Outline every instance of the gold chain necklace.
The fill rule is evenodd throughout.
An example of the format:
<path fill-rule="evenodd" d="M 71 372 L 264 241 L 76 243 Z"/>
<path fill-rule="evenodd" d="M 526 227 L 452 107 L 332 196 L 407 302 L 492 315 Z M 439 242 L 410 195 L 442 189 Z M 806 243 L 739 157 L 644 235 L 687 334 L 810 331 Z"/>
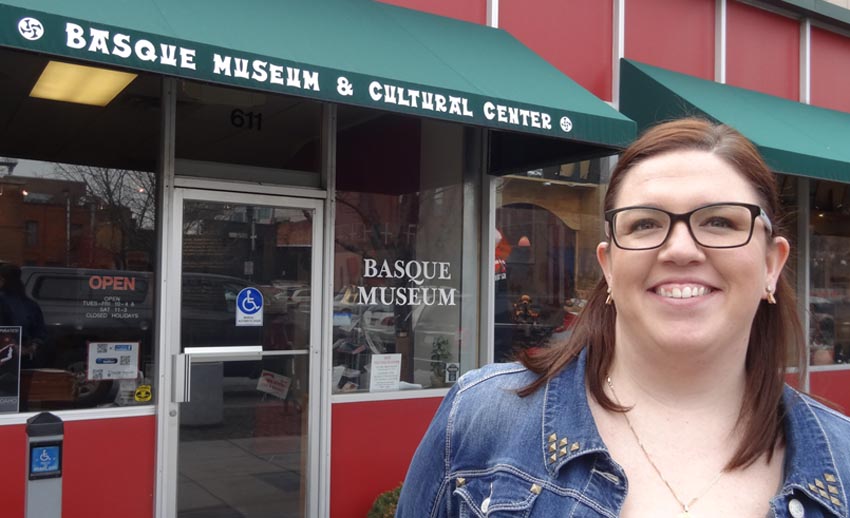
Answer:
<path fill-rule="evenodd" d="M 694 518 L 691 514 L 690 509 L 697 501 L 708 493 L 721 478 L 726 470 L 721 470 L 709 485 L 699 494 L 686 503 L 681 500 L 671 485 L 662 474 L 660 470 L 651 457 L 637 433 L 628 416 L 627 412 L 623 412 L 622 414 L 632 434 L 636 440 L 643 454 L 656 473 L 674 498 L 681 507 L 683 511 L 678 518 Z M 622 407 L 623 406 L 618 397 L 614 388 L 611 378 L 607 377 L 606 381 L 617 404 Z"/>

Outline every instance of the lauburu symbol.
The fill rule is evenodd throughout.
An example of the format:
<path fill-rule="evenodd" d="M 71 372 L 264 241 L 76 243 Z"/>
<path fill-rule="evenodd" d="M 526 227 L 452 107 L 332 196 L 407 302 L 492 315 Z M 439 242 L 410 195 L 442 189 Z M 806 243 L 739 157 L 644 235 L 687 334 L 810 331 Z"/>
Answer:
<path fill-rule="evenodd" d="M 21 36 L 28 40 L 33 41 L 40 39 L 45 32 L 44 27 L 40 21 L 34 18 L 26 17 L 19 21 L 18 25 L 18 29 Z"/>

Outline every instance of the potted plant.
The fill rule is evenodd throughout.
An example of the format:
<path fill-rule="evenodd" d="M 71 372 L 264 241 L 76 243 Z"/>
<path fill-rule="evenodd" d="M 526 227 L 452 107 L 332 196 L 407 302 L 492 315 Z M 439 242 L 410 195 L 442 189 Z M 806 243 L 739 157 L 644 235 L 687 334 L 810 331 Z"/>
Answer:
<path fill-rule="evenodd" d="M 441 387 L 445 385 L 446 364 L 451 358 L 451 354 L 449 348 L 449 339 L 444 336 L 438 336 L 433 340 L 431 355 L 431 374 L 432 386 Z"/>
<path fill-rule="evenodd" d="M 384 492 L 379 495 L 374 502 L 372 507 L 368 513 L 366 518 L 394 518 L 402 486 L 400 483 L 396 488 Z"/>

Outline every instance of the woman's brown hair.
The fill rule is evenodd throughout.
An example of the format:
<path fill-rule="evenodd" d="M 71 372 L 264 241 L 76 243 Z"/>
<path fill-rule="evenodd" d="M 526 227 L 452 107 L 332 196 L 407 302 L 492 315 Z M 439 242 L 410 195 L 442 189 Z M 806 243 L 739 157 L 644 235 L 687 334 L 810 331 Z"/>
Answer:
<path fill-rule="evenodd" d="M 781 401 L 788 359 L 798 366 L 800 376 L 805 375 L 807 360 L 801 325 L 797 314 L 794 290 L 784 270 L 777 282 L 775 296 L 778 304 L 772 305 L 762 300 L 753 321 L 746 358 L 746 379 L 744 397 L 737 424 L 743 433 L 740 445 L 725 468 L 731 470 L 749 466 L 765 453 L 770 460 L 775 447 L 784 440 Z M 700 150 L 711 153 L 727 161 L 753 186 L 761 201 L 761 206 L 773 224 L 773 237 L 784 235 L 782 212 L 775 178 L 752 143 L 733 128 L 693 117 L 660 124 L 651 128 L 623 152 L 612 173 L 604 201 L 604 210 L 613 209 L 623 179 L 630 170 L 643 160 L 674 151 Z M 615 305 L 606 305 L 607 286 L 603 278 L 593 290 L 567 341 L 529 354 L 520 353 L 519 360 L 541 377 L 519 392 L 521 396 L 529 395 L 543 386 L 573 360 L 583 348 L 587 347 L 586 383 L 591 394 L 602 407 L 611 411 L 624 412 L 629 410 L 613 402 L 603 390 L 614 354 Z"/>

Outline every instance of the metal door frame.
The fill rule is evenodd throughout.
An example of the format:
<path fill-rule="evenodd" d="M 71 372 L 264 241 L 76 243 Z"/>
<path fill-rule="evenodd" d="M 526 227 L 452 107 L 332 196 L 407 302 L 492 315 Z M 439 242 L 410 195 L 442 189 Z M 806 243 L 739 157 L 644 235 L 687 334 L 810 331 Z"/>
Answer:
<path fill-rule="evenodd" d="M 184 378 L 175 368 L 180 350 L 180 332 L 183 208 L 186 200 L 305 209 L 313 211 L 312 231 L 310 344 L 307 356 L 309 364 L 307 437 L 306 462 L 306 516 L 315 516 L 320 508 L 321 480 L 320 434 L 322 404 L 321 345 L 324 339 L 322 321 L 325 291 L 322 282 L 324 263 L 324 226 L 325 192 L 294 188 L 262 186 L 229 182 L 199 180 L 177 177 L 172 192 L 165 238 L 168 255 L 159 284 L 163 294 L 160 314 L 162 319 L 164 343 L 159 350 L 159 391 L 157 419 L 157 496 L 155 504 L 155 515 L 162 518 L 176 516 L 180 409 L 177 402 Z M 228 359 L 257 360 L 260 356 L 257 351 L 228 353 Z"/>

